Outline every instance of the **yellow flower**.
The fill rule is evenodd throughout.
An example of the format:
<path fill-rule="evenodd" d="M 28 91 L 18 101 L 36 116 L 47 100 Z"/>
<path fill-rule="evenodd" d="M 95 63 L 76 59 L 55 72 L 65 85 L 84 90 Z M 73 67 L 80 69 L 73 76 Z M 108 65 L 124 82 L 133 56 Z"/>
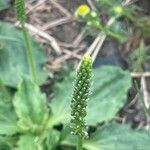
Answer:
<path fill-rule="evenodd" d="M 75 12 L 75 15 L 78 17 L 85 17 L 90 11 L 90 10 L 89 6 L 88 6 L 84 4 L 82 5 L 80 5 Z"/>

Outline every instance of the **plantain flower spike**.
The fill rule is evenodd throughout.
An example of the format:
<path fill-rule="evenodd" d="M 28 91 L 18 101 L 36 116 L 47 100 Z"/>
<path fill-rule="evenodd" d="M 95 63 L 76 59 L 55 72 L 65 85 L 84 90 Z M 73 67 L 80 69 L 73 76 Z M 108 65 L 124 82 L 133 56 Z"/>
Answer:
<path fill-rule="evenodd" d="M 21 23 L 25 23 L 26 21 L 26 17 L 25 8 L 25 4 L 24 0 L 15 0 L 15 5 L 17 18 Z"/>
<path fill-rule="evenodd" d="M 73 97 L 71 103 L 71 125 L 72 123 L 71 128 L 72 132 L 71 133 L 80 137 L 84 139 L 84 137 L 85 139 L 88 135 L 86 131 L 86 125 L 85 121 L 86 111 L 87 101 L 89 97 L 91 81 L 92 69 L 92 57 L 91 59 L 90 55 L 85 55 L 82 59 L 81 63 L 77 71 L 76 76 L 75 82 L 74 84 Z"/>

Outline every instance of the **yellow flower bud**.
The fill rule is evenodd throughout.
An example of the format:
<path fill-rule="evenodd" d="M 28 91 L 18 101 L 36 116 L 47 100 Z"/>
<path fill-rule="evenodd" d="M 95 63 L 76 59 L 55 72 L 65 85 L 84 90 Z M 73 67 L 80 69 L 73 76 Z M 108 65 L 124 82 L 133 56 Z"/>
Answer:
<path fill-rule="evenodd" d="M 89 6 L 88 6 L 84 4 L 82 5 L 80 5 L 75 12 L 75 15 L 78 17 L 85 17 L 88 13 L 89 15 L 90 10 Z"/>

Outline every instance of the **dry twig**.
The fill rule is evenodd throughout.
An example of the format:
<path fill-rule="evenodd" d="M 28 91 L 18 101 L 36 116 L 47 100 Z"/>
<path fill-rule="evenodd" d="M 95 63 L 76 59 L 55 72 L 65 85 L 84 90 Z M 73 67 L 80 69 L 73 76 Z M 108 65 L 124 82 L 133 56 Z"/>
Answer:
<path fill-rule="evenodd" d="M 96 8 L 93 2 L 91 1 L 93 0 L 87 0 L 88 3 L 92 9 L 96 10 Z"/>
<path fill-rule="evenodd" d="M 99 53 L 100 50 L 106 38 L 106 35 L 98 35 L 95 39 L 94 41 L 89 48 L 86 53 L 92 55 L 93 60 L 94 62 L 96 58 L 98 53 Z M 114 16 L 113 18 L 112 18 L 108 21 L 107 26 L 110 26 L 115 20 Z"/>
<path fill-rule="evenodd" d="M 143 94 L 143 101 L 145 102 L 143 102 L 147 110 L 148 109 L 150 108 L 150 102 L 148 90 L 147 91 L 146 79 L 143 75 L 141 78 L 141 87 Z M 146 127 L 148 131 L 150 127 L 149 123 L 150 121 L 150 116 L 146 113 L 147 119 L 147 126 Z"/>
<path fill-rule="evenodd" d="M 144 103 L 147 109 L 148 109 L 150 105 L 149 100 L 148 96 L 149 98 L 149 96 L 146 83 L 146 80 L 144 76 L 142 76 L 141 79 L 141 85 L 143 93 L 144 99 Z"/>
<path fill-rule="evenodd" d="M 56 40 L 54 39 L 56 38 L 54 38 L 48 34 L 38 29 L 30 24 L 27 24 L 26 22 L 25 26 L 27 29 L 28 30 L 33 33 L 45 39 L 50 42 L 51 47 L 55 50 L 56 54 L 59 55 L 61 54 L 61 49 L 58 44 Z M 20 25 L 17 21 L 16 26 L 19 26 L 20 28 Z"/>
<path fill-rule="evenodd" d="M 75 47 L 79 46 L 79 45 L 85 36 L 85 30 L 84 30 L 80 32 L 78 36 L 74 39 L 73 44 L 72 42 L 73 47 Z"/>
<path fill-rule="evenodd" d="M 61 17 L 63 18 L 57 19 L 55 20 L 46 24 L 42 27 L 43 32 L 44 31 L 51 28 L 64 24 L 65 24 L 72 21 L 74 20 L 71 18 L 65 17 Z"/>
<path fill-rule="evenodd" d="M 35 12 L 35 8 L 36 9 L 43 4 L 46 0 L 40 0 L 39 2 L 32 7 L 27 10 L 27 14 L 31 13 L 34 9 Z M 27 7 L 29 5 L 27 2 Z"/>
<path fill-rule="evenodd" d="M 133 78 L 137 78 L 146 77 L 150 77 L 150 72 L 146 72 L 140 73 L 136 72 L 132 72 L 131 75 Z"/>
<path fill-rule="evenodd" d="M 67 9 L 66 9 L 61 5 L 54 0 L 50 0 L 51 3 L 63 13 L 68 17 L 72 18 L 73 17 Z"/>

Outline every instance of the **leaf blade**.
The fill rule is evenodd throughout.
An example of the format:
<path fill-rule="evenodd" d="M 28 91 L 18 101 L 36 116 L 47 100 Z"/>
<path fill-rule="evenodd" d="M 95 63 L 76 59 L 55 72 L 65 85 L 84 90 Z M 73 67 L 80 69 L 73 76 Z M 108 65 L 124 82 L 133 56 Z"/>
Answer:
<path fill-rule="evenodd" d="M 18 131 L 17 121 L 17 117 L 15 112 L 11 104 L 6 101 L 1 97 L 0 98 L 0 134 L 3 135 L 12 135 L 17 133 Z"/>
<path fill-rule="evenodd" d="M 0 11 L 6 9 L 10 6 L 10 0 L 0 0 Z"/>
<path fill-rule="evenodd" d="M 143 130 L 141 130 L 131 129 L 130 126 L 116 123 L 110 123 L 101 127 L 98 127 L 96 131 L 91 135 L 90 135 L 89 139 L 85 140 L 84 139 L 83 146 L 84 148 L 88 150 L 149 150 L 150 145 L 149 140 L 149 131 Z M 61 142 L 62 145 L 72 146 L 76 146 L 77 144 L 77 137 L 73 135 L 70 134 L 70 130 L 69 127 L 64 130 L 63 131 L 63 135 L 64 135 Z"/>
<path fill-rule="evenodd" d="M 148 150 L 150 145 L 149 140 L 149 132 L 145 131 L 132 130 L 129 126 L 125 125 L 122 125 L 115 123 L 111 124 L 110 124 L 98 129 L 92 136 L 89 140 L 86 141 L 84 147 L 88 149 L 89 150 L 127 150 Z"/>
<path fill-rule="evenodd" d="M 22 135 L 19 140 L 18 143 L 18 148 L 17 146 L 16 150 L 43 150 L 42 146 L 40 145 L 38 141 L 38 137 L 33 136 L 33 135 L 28 134 L 26 135 Z"/>
<path fill-rule="evenodd" d="M 131 83 L 131 78 L 129 73 L 120 69 L 120 68 L 107 66 L 96 69 L 94 72 L 93 83 L 93 93 L 92 93 L 90 101 L 88 102 L 87 115 L 87 124 L 90 125 L 94 125 L 99 122 L 107 121 L 111 120 L 123 105 L 125 104 L 126 100 L 126 93 L 130 87 Z M 62 83 L 56 83 L 54 92 L 55 96 L 50 104 L 52 110 L 53 116 L 53 118 L 57 118 L 55 123 L 57 123 L 61 122 L 66 123 L 70 121 L 70 105 L 72 89 L 72 82 L 73 78 L 71 77 L 66 77 Z M 110 110 L 106 113 L 105 110 Z M 118 76 L 120 78 L 117 80 Z M 108 90 L 109 86 L 111 88 Z M 116 92 L 117 90 L 117 94 L 115 94 Z M 112 98 L 114 99 L 112 102 Z"/>
<path fill-rule="evenodd" d="M 4 22 L 0 22 L 0 69 L 0 77 L 3 81 L 5 85 L 13 87 L 15 87 L 20 83 L 22 74 L 30 77 L 30 75 L 27 57 L 26 50 L 26 46 L 24 40 L 23 33 L 15 27 L 9 23 Z M 37 79 L 39 84 L 41 84 L 45 81 L 48 76 L 46 71 L 44 71 L 43 66 L 45 64 L 46 60 L 46 55 L 42 46 L 38 43 L 30 36 L 29 36 L 33 49 L 33 54 L 35 62 L 36 67 L 36 74 L 38 74 Z"/>
<path fill-rule="evenodd" d="M 19 119 L 18 125 L 24 130 L 30 130 L 34 132 L 34 130 L 42 130 L 42 126 L 47 118 L 48 116 L 48 109 L 46 103 L 46 99 L 45 95 L 41 93 L 39 87 L 29 79 L 25 78 L 24 79 L 19 86 L 14 98 L 13 102 L 15 109 L 17 115 Z"/>

